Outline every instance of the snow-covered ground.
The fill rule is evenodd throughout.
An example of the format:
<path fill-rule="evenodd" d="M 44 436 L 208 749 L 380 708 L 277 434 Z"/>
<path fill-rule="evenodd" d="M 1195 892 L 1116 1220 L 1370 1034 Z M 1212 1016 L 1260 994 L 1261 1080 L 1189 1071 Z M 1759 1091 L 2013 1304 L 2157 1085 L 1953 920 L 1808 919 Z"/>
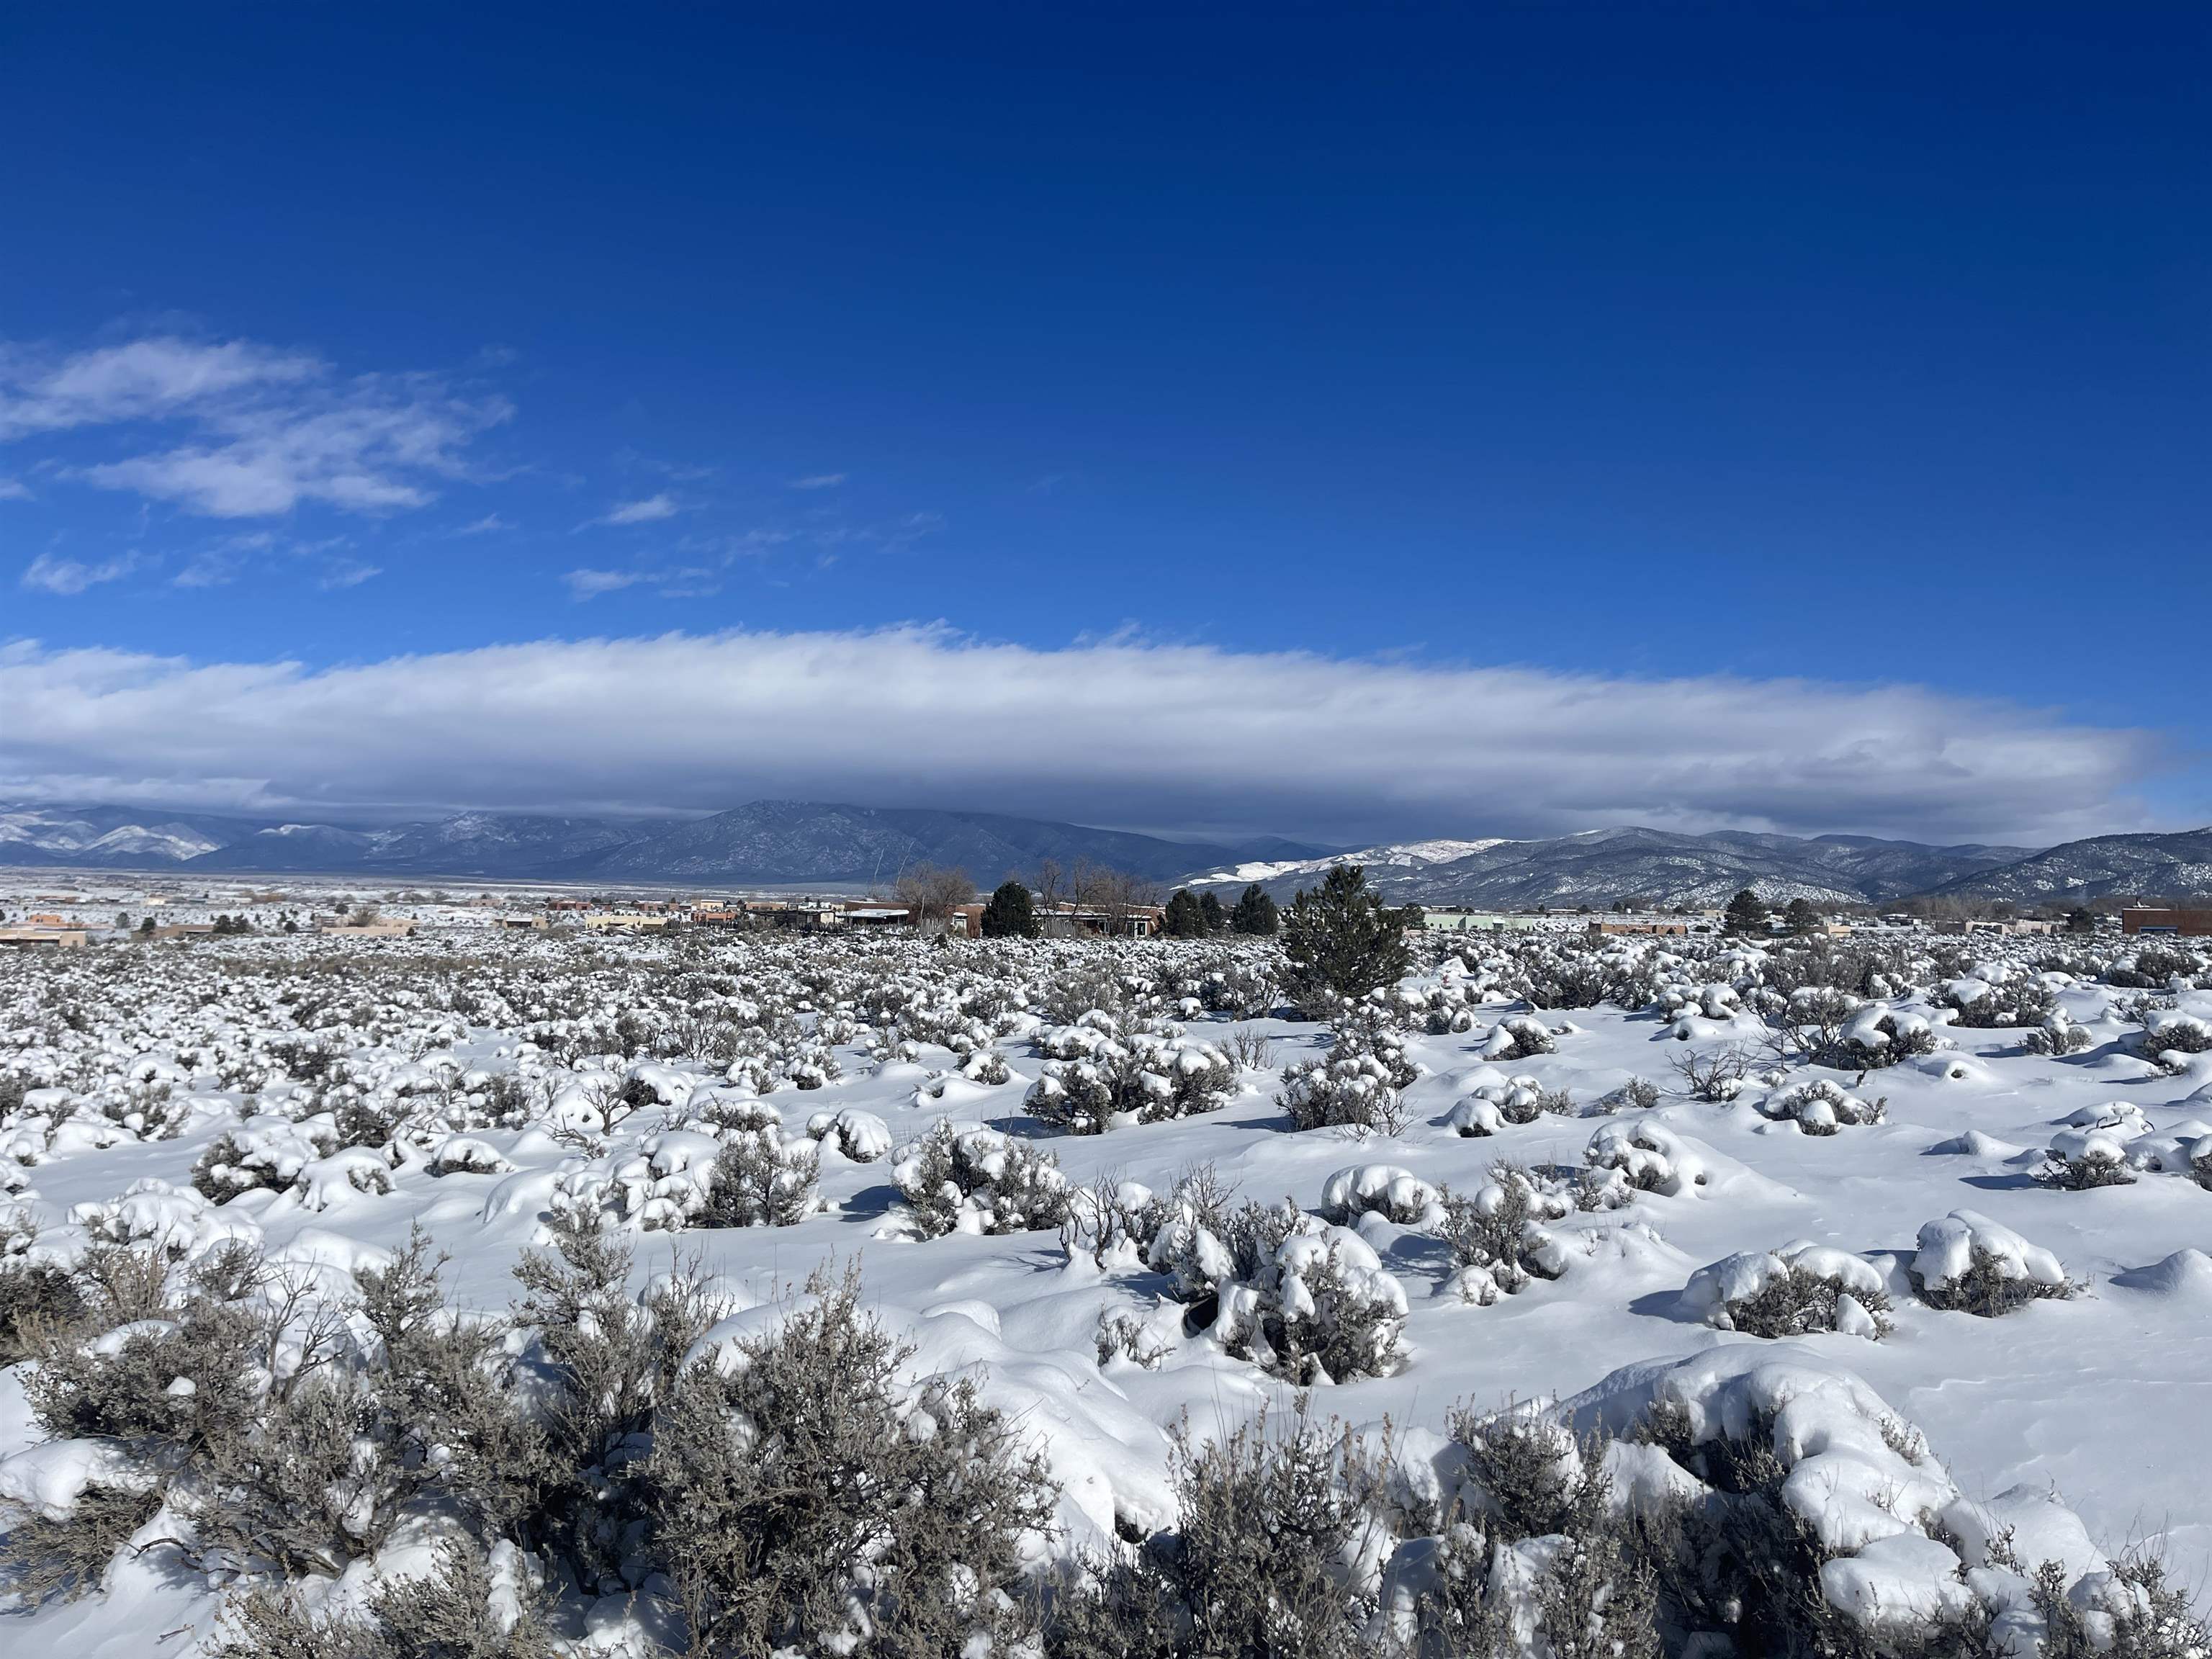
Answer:
<path fill-rule="evenodd" d="M 638 1237 L 637 1283 L 696 1250 L 738 1309 L 775 1304 L 823 1263 L 857 1264 L 868 1303 L 917 1346 L 917 1369 L 967 1371 L 1040 1443 L 1060 1484 L 1061 1553 L 1173 1521 L 1170 1432 L 1186 1419 L 1201 1438 L 1289 1404 L 1294 1383 L 1232 1325 L 1240 1295 L 1197 1242 L 1117 1239 L 1082 1196 L 1068 1224 L 992 1233 L 1008 1205 L 988 1186 L 933 1218 L 915 1208 L 917 1148 L 944 1122 L 971 1161 L 1048 1153 L 1071 1189 L 1170 1191 L 1201 1165 L 1244 1200 L 1285 1200 L 1399 1340 L 1372 1376 L 1303 1367 L 1325 1413 L 1431 1446 L 1454 1407 L 1561 1401 L 1586 1428 L 1668 1391 L 1721 1413 L 1732 1396 L 1832 1401 L 1798 1454 L 1844 1459 L 1842 1419 L 1886 1408 L 1919 1431 L 1932 1457 L 1886 1466 L 1829 1598 L 1900 1596 L 1960 1571 L 1978 1513 L 2061 1542 L 2073 1577 L 2131 1547 L 2162 1550 L 2184 1580 L 2212 1565 L 2212 963 L 2185 955 L 2141 973 L 2121 942 L 1915 940 L 1885 981 L 1824 992 L 1751 948 L 1608 939 L 1572 981 L 1552 971 L 1580 942 L 1515 938 L 1418 964 L 1339 1054 L 1380 1105 L 1369 1127 L 1296 1128 L 1285 1103 L 1321 1085 L 1287 1069 L 1330 1056 L 1330 1027 L 1282 1017 L 1273 945 L 927 945 L 720 937 L 634 940 L 505 933 L 454 920 L 409 941 L 267 938 L 0 957 L 0 1071 L 27 1087 L 0 1100 L 0 1194 L 29 1251 L 67 1261 L 92 1237 L 251 1240 L 273 1260 L 347 1268 L 387 1260 L 418 1225 L 452 1257 L 446 1282 L 463 1305 L 503 1311 L 518 1297 L 512 1269 L 558 1214 Z M 220 1592 L 154 1550 L 118 1565 L 100 1593 L 0 1617 L 10 1656 L 190 1655 L 212 1632 Z M 786 1161 L 818 1157 L 818 1202 L 794 1225 L 699 1226 L 715 1157 L 745 1137 Z M 1778 1341 L 1729 1328 L 1728 1301 L 1768 1284 L 1790 1255 L 1859 1288 L 1833 1330 Z M 90 1451 L 42 1445 L 16 1367 L 0 1372 L 0 1498 L 63 1505 Z M 1525 1273 L 1452 1259 L 1445 1197 L 1495 1205 L 1504 1161 L 1539 1194 Z M 2077 1290 L 1991 1319 L 1932 1306 L 1929 1281 L 1975 1243 Z M 2076 1191 L 2042 1181 L 2052 1148 L 2124 1177 Z M 1984 994 L 2020 999 L 2024 1023 L 1968 1027 L 1955 1008 Z M 1071 1099 L 1112 1085 L 1101 1133 L 1061 1133 Z M 1192 1301 L 1210 1294 L 1223 1316 L 1193 1331 Z"/>

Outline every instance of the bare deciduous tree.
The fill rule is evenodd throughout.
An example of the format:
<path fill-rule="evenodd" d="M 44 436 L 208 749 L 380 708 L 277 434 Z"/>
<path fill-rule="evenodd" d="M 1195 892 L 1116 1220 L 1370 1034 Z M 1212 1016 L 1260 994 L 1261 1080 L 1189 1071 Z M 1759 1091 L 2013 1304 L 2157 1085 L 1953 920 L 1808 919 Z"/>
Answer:
<path fill-rule="evenodd" d="M 899 878 L 896 890 L 897 900 L 911 908 L 916 926 L 924 927 L 944 923 L 957 907 L 974 902 L 975 896 L 975 882 L 964 868 L 939 869 L 925 862 L 906 872 Z"/>

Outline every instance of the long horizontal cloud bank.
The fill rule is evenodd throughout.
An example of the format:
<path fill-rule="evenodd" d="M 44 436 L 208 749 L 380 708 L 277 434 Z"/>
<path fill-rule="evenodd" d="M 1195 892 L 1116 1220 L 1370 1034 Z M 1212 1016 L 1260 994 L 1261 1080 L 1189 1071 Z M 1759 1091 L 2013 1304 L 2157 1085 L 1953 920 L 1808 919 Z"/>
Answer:
<path fill-rule="evenodd" d="M 462 807 L 592 811 L 720 808 L 759 796 L 969 807 L 1128 827 L 1285 831 L 1352 841 L 1411 833 L 1550 833 L 1622 822 L 2045 842 L 2139 823 L 2123 798 L 2158 758 L 2148 733 L 2081 727 L 2036 711 L 1911 688 L 1705 678 L 1635 682 L 1515 668 L 1429 666 L 1117 641 L 1048 650 L 975 641 L 941 629 L 857 633 L 744 633 L 528 643 L 319 669 L 289 663 L 216 663 L 20 642 L 0 648 L 0 793 L 20 796 L 340 814 Z"/>

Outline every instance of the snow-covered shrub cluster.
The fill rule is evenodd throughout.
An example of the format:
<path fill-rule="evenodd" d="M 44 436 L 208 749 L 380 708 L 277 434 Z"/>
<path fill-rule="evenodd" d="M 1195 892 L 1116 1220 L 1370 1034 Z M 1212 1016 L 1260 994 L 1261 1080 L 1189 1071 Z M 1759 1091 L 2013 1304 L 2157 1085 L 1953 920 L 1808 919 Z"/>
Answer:
<path fill-rule="evenodd" d="M 1833 1135 L 1843 1127 L 1881 1124 L 1887 1120 L 1887 1100 L 1880 1097 L 1870 1103 L 1847 1091 L 1834 1079 L 1822 1077 L 1800 1079 L 1769 1091 L 1754 1100 L 1755 1109 L 1767 1119 L 1796 1123 L 1804 1133 L 1817 1136 Z"/>
<path fill-rule="evenodd" d="M 1686 1140 L 1659 1124 L 1646 1121 L 1618 1121 L 1601 1125 L 1585 1148 L 1584 1162 L 1601 1186 L 1615 1186 L 1630 1191 L 1652 1193 L 1668 1197 L 1692 1194 L 1709 1181 L 1706 1161 Z"/>
<path fill-rule="evenodd" d="M 1517 1292 L 1533 1279 L 1556 1279 L 1567 1269 L 1564 1246 L 1542 1224 L 1564 1218 L 1575 1206 L 1554 1184 L 1541 1182 L 1524 1167 L 1502 1163 L 1492 1166 L 1488 1179 L 1468 1194 L 1443 1191 L 1437 1230 L 1446 1244 L 1454 1269 L 1443 1289 L 1463 1301 L 1487 1307 L 1502 1295 Z"/>
<path fill-rule="evenodd" d="M 1043 1031 L 1036 1042 L 1049 1060 L 1025 1097 L 1024 1109 L 1042 1121 L 1074 1133 L 1101 1133 L 1125 1114 L 1139 1121 L 1156 1121 L 1214 1110 L 1229 1100 L 1237 1085 L 1237 1066 L 1231 1058 L 1212 1044 L 1188 1038 L 1171 1026 L 1164 1030 L 1128 1030 L 1114 1017 L 1093 1009 L 1073 1025 Z"/>
<path fill-rule="evenodd" d="M 1954 1024 L 1979 1029 L 2040 1026 L 2057 1011 L 2057 1000 L 2052 989 L 2038 976 L 2021 975 L 1995 984 L 1972 978 L 1951 981 L 1940 992 L 1940 1004 L 1954 1010 Z"/>
<path fill-rule="evenodd" d="M 1814 1062 L 1841 1070 L 1867 1071 L 1894 1066 L 1910 1059 L 1935 1053 L 1940 1042 L 1932 1021 L 1924 1014 L 1870 1003 L 1853 1012 L 1835 1037 L 1814 1052 Z"/>
<path fill-rule="evenodd" d="M 1930 1442 L 1984 1477 L 2009 1450 L 2017 1401 L 2125 1398 L 2123 1367 L 2168 1382 L 2171 1356 L 2135 1329 L 2165 1305 L 2181 1328 L 2212 1282 L 2198 1237 L 2212 1173 L 2212 1005 L 2199 952 L 2114 939 L 1605 939 L 1557 929 L 1412 943 L 1420 971 L 1328 1006 L 1331 1026 L 1286 1019 L 1281 952 L 1266 942 L 923 941 L 766 934 L 581 938 L 455 925 L 371 947 L 303 936 L 0 957 L 0 1569 L 31 1599 L 90 1598 L 11 1625 L 34 1659 L 82 1627 L 118 1651 L 150 1628 L 241 1659 L 737 1652 L 1053 1655 L 1769 1653 L 1869 1659 L 2188 1651 L 2195 1617 L 2149 1561 L 2106 1562 L 2046 1494 L 1963 1500 Z M 2109 1534 L 2151 1497 L 2187 1521 L 2184 1477 L 2123 1457 L 2119 1413 L 2085 1413 L 2075 1470 Z M 1918 1369 L 1987 1377 L 1972 1412 L 1931 1389 L 1923 1436 L 1831 1362 L 1856 1352 L 1892 1382 Z M 1578 1401 L 1423 1419 L 1421 1402 L 1587 1381 L 1590 1353 L 1629 1364 Z M 1365 1434 L 1253 1414 L 1290 1386 L 1319 1386 Z M 830 1258 L 865 1261 L 874 1317 L 836 1277 L 790 1287 Z M 1973 1320 L 2036 1303 L 2021 1346 Z M 1391 1134 L 1352 1153 L 1287 1127 Z M 2059 1255 L 2118 1287 L 2076 1300 Z"/>
<path fill-rule="evenodd" d="M 1738 1253 L 1693 1273 L 1682 1296 L 1685 1310 L 1711 1327 L 1775 1339 L 1832 1331 L 1878 1340 L 1893 1329 L 1890 1297 L 1881 1273 L 1862 1257 L 1808 1241 L 1797 1241 L 1773 1251 Z"/>
<path fill-rule="evenodd" d="M 1751 1364 L 1739 1347 L 1660 1369 L 1632 1368 L 1559 1412 L 1455 1410 L 1448 1435 L 1376 1441 L 1299 1410 L 1287 1424 L 1265 1419 L 1199 1447 L 1179 1443 L 1173 1516 L 1164 1527 L 1064 1574 L 1043 1638 L 1054 1659 L 1231 1654 L 1655 1656 L 1737 1652 L 1863 1659 L 2025 1655 L 2081 1659 L 2094 1652 L 2184 1659 L 2212 1638 L 2154 1561 L 2105 1561 L 2084 1548 L 2079 1522 L 2030 1487 L 1970 1500 L 1929 1451 L 1924 1436 L 1846 1371 L 1782 1360 Z"/>
<path fill-rule="evenodd" d="M 1346 1007 L 1331 1023 L 1332 1047 L 1325 1057 L 1286 1067 L 1279 1102 L 1297 1128 L 1350 1127 L 1396 1133 L 1404 1125 L 1400 1097 L 1419 1076 L 1419 1069 L 1406 1055 L 1406 1037 L 1389 1008 L 1370 1001 Z"/>
<path fill-rule="evenodd" d="M 1069 1213 L 1068 1183 L 1051 1152 L 983 1126 L 961 1127 L 942 1119 L 926 1135 L 896 1152 L 891 1178 L 911 1210 L 915 1226 L 924 1237 L 935 1237 L 956 1231 L 997 1235 L 1060 1227 Z"/>
<path fill-rule="evenodd" d="M 1119 1353 L 1155 1364 L 1171 1350 L 1173 1335 L 1205 1335 L 1228 1354 L 1297 1382 L 1336 1382 L 1391 1373 L 1401 1362 L 1400 1337 L 1408 1310 L 1404 1289 L 1359 1232 L 1304 1212 L 1293 1203 L 1238 1202 L 1207 1167 L 1180 1179 L 1163 1198 L 1133 1182 L 1106 1182 L 1076 1196 L 1073 1236 L 1100 1265 L 1164 1275 L 1165 1294 L 1182 1310 L 1174 1333 L 1152 1330 L 1125 1315 L 1108 1314 L 1102 1323 L 1101 1357 Z M 1349 1221 L 1370 1212 L 1411 1214 L 1418 1225 L 1438 1215 L 1438 1194 L 1380 1165 L 1343 1172 L 1332 1184 L 1332 1212 Z"/>
<path fill-rule="evenodd" d="M 272 1576 L 234 1611 L 231 1654 L 553 1653 L 547 1616 L 563 1582 L 633 1586 L 711 1651 L 896 1640 L 908 1651 L 950 1650 L 1007 1618 L 1023 1541 L 1049 1523 L 1054 1491 L 1041 1461 L 968 1380 L 909 1376 L 910 1354 L 860 1307 L 857 1281 L 813 1283 L 804 1299 L 729 1317 L 696 1275 L 629 1298 L 627 1253 L 580 1233 L 520 1270 L 527 1294 L 507 1320 L 462 1317 L 447 1304 L 427 1242 L 315 1282 L 235 1243 L 174 1265 L 157 1246 L 139 1247 L 137 1276 L 92 1261 L 76 1271 L 88 1313 L 46 1338 L 27 1394 L 49 1442 L 29 1508 L 4 1540 L 15 1586 L 42 1596 L 95 1575 L 127 1538 L 150 1528 L 180 1567 Z M 313 1605 L 295 1588 L 410 1547 L 421 1550 L 444 1621 L 420 1620 L 418 1595 Z"/>
<path fill-rule="evenodd" d="M 2077 1291 L 2055 1255 L 1978 1212 L 1961 1208 L 1922 1226 L 1910 1273 L 1916 1291 L 1930 1306 L 1989 1317 L 2000 1316 L 2035 1300 L 2068 1297 Z"/>
<path fill-rule="evenodd" d="M 1540 1079 L 1528 1074 L 1503 1075 L 1492 1071 L 1474 1079 L 1468 1095 L 1455 1104 L 1444 1120 L 1445 1125 L 1461 1135 L 1478 1137 L 1497 1134 L 1507 1125 L 1528 1125 L 1547 1114 L 1573 1115 L 1577 1109 L 1571 1092 L 1564 1089 L 1547 1089 Z"/>

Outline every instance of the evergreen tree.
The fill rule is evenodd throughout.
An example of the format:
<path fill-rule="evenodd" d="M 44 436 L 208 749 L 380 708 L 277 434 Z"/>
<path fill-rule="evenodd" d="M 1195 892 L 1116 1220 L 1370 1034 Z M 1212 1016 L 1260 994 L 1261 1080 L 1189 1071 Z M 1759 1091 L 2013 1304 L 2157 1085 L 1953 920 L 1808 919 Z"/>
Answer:
<path fill-rule="evenodd" d="M 1206 930 L 1205 918 L 1198 901 L 1185 889 L 1176 890 L 1167 902 L 1162 921 L 1162 932 L 1167 938 L 1192 939 L 1204 936 Z"/>
<path fill-rule="evenodd" d="M 1747 888 L 1737 892 L 1727 906 L 1724 917 L 1726 931 L 1730 934 L 1763 933 L 1767 931 L 1768 908 L 1752 890 Z"/>
<path fill-rule="evenodd" d="M 1218 897 L 1210 890 L 1200 896 L 1199 904 L 1204 924 L 1204 931 L 1209 935 L 1217 934 L 1227 930 L 1228 915 Z"/>
<path fill-rule="evenodd" d="M 982 938 L 1036 938 L 1040 932 L 1029 889 L 1017 880 L 1008 879 L 994 890 L 981 914 L 979 924 Z"/>
<path fill-rule="evenodd" d="M 2069 933 L 2084 933 L 2094 932 L 2096 926 L 2096 916 L 2087 907 L 2077 907 L 2069 912 L 2065 919 L 2066 928 Z"/>
<path fill-rule="evenodd" d="M 1257 883 L 1247 886 L 1231 914 L 1231 927 L 1237 933 L 1259 936 L 1272 936 L 1279 930 L 1279 915 L 1276 903 Z"/>
<path fill-rule="evenodd" d="M 1791 900 L 1784 910 L 1784 921 L 1789 931 L 1795 935 L 1808 935 L 1819 932 L 1823 925 L 1823 918 L 1809 901 L 1801 896 Z"/>
<path fill-rule="evenodd" d="M 149 915 L 143 919 L 139 926 L 139 933 L 143 936 L 150 938 L 155 933 L 156 922 L 153 916 Z"/>
<path fill-rule="evenodd" d="M 1363 997 L 1376 988 L 1394 984 L 1410 967 L 1410 954 L 1404 935 L 1407 912 L 1387 905 L 1365 883 L 1363 868 L 1343 863 L 1332 867 L 1318 890 L 1300 890 L 1283 918 L 1291 1000 L 1310 1017 L 1328 1012 L 1343 999 Z"/>

